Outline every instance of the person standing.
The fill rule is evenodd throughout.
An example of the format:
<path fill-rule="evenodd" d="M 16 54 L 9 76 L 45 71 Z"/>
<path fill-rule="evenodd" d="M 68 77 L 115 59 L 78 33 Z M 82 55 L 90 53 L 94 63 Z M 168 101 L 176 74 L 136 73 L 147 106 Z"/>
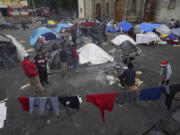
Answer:
<path fill-rule="evenodd" d="M 35 60 L 34 64 L 35 63 L 38 69 L 39 76 L 41 84 L 43 85 L 45 81 L 46 84 L 49 84 L 48 79 L 47 71 L 47 67 L 45 66 L 47 66 L 47 62 L 48 60 L 46 56 L 46 54 L 45 56 L 41 50 L 39 50 L 37 55 L 34 57 L 34 62 Z"/>
<path fill-rule="evenodd" d="M 67 77 L 68 73 L 67 60 L 68 54 L 67 53 L 67 49 L 65 47 L 64 43 L 61 43 L 60 46 L 60 48 L 61 46 L 59 55 L 60 57 L 61 63 L 61 67 L 63 71 L 63 76 L 64 78 Z"/>
<path fill-rule="evenodd" d="M 21 64 L 23 68 L 25 74 L 30 80 L 30 86 L 31 86 L 33 91 L 33 95 L 36 95 L 38 90 L 39 92 L 40 90 L 41 94 L 44 94 L 45 91 L 40 82 L 39 75 L 38 77 L 37 67 L 34 63 L 30 61 L 30 55 L 28 54 L 24 54 L 24 59 Z"/>
<path fill-rule="evenodd" d="M 76 72 L 78 71 L 76 70 L 78 66 L 79 60 L 79 53 L 77 51 L 76 46 L 77 45 L 73 44 L 71 49 L 71 53 L 73 58 L 73 62 L 74 62 L 73 68 L 75 71 Z"/>
<path fill-rule="evenodd" d="M 171 75 L 172 75 L 172 71 L 171 66 L 168 62 L 169 61 L 165 61 L 165 60 L 161 62 L 161 71 L 160 75 L 161 81 L 161 87 L 164 87 L 165 89 L 165 96 L 166 94 L 165 105 L 166 105 L 168 110 L 170 109 L 170 104 L 169 106 L 170 102 L 169 104 L 170 100 L 170 87 L 169 87 Z"/>
<path fill-rule="evenodd" d="M 126 90 L 131 91 L 137 91 L 137 93 L 139 93 L 139 89 L 138 88 L 135 84 L 136 72 L 133 68 L 134 68 L 133 64 L 131 63 L 132 62 L 128 63 L 128 69 L 125 70 L 122 75 L 121 74 L 119 78 L 122 86 L 125 87 Z"/>

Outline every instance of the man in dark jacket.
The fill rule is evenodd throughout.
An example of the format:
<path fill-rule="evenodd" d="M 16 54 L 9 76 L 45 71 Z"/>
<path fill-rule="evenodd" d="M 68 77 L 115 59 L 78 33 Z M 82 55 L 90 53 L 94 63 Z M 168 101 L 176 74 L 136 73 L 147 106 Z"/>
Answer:
<path fill-rule="evenodd" d="M 47 70 L 47 66 L 46 68 L 47 64 L 47 60 L 48 60 L 46 56 L 46 55 L 43 54 L 41 50 L 39 50 L 37 55 L 34 57 L 34 62 L 35 60 L 34 64 L 35 63 L 38 69 L 39 76 L 41 84 L 43 85 L 45 81 L 46 84 L 49 84 L 48 79 Z"/>
<path fill-rule="evenodd" d="M 34 63 L 30 61 L 30 57 L 29 54 L 24 54 L 24 59 L 21 64 L 22 64 L 23 69 L 25 74 L 30 80 L 30 86 L 31 86 L 33 91 L 33 95 L 34 95 L 38 94 L 36 93 L 39 89 L 41 92 L 41 94 L 44 94 L 44 90 L 45 91 L 40 82 L 39 75 L 38 77 L 37 67 Z"/>
<path fill-rule="evenodd" d="M 138 91 L 139 90 L 137 86 L 135 84 L 136 72 L 133 68 L 133 64 L 132 63 L 128 63 L 128 69 L 125 70 L 121 76 L 120 74 L 120 78 L 119 76 L 121 83 L 121 85 L 125 87 L 126 90 L 134 90 Z"/>
<path fill-rule="evenodd" d="M 61 68 L 62 68 L 64 75 L 63 73 L 63 77 L 67 77 L 68 72 L 67 61 L 68 54 L 67 53 L 67 49 L 65 47 L 64 43 L 61 43 L 60 47 L 61 46 L 60 52 L 59 56 L 60 55 L 61 64 Z"/>

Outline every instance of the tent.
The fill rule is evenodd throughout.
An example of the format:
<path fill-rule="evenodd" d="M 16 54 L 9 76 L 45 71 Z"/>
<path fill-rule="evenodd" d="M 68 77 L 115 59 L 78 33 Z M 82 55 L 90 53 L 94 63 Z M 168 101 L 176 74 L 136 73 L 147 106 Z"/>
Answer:
<path fill-rule="evenodd" d="M 112 27 L 113 23 L 111 20 L 110 22 L 106 24 L 106 32 L 115 33 L 119 30 L 116 28 L 114 28 Z"/>
<path fill-rule="evenodd" d="M 170 40 L 178 40 L 178 36 L 177 38 L 174 34 L 170 34 L 169 36 L 162 38 L 163 41 Z"/>
<path fill-rule="evenodd" d="M 63 29 L 70 28 L 70 25 L 66 23 L 61 23 L 63 24 L 59 24 L 54 30 L 56 32 L 61 32 Z"/>
<path fill-rule="evenodd" d="M 140 32 L 144 32 L 145 33 L 149 32 L 153 32 L 154 29 L 161 26 L 163 24 L 153 24 L 144 22 L 140 24 Z"/>
<path fill-rule="evenodd" d="M 119 29 L 122 29 L 122 32 L 128 32 L 132 27 L 133 29 L 133 25 L 132 25 L 127 21 L 123 21 L 118 24 Z"/>
<path fill-rule="evenodd" d="M 48 27 L 56 27 L 57 26 L 55 22 L 53 20 L 49 20 L 46 25 Z"/>
<path fill-rule="evenodd" d="M 37 29 L 36 29 L 31 36 L 30 41 L 31 46 L 34 46 L 38 40 L 41 35 L 42 37 L 42 35 L 47 33 L 51 33 L 55 35 L 57 36 L 55 37 L 59 37 L 56 33 L 52 31 L 52 30 L 45 27 L 41 27 Z"/>
<path fill-rule="evenodd" d="M 20 63 L 20 60 L 18 58 L 18 54 L 17 49 L 12 42 L 12 40 L 6 36 L 1 34 L 0 37 L 0 66 L 3 68 L 7 68 L 5 69 L 10 68 L 16 66 Z"/>
<path fill-rule="evenodd" d="M 134 45 L 136 45 L 136 42 L 130 37 L 126 35 L 120 35 L 116 37 L 112 40 L 111 41 L 114 45 L 119 46 L 125 41 L 129 41 Z"/>
<path fill-rule="evenodd" d="M 136 34 L 136 43 L 139 44 L 148 44 L 154 41 L 155 41 L 155 42 L 160 40 L 159 36 L 155 33 L 153 32 L 147 32 L 149 33 L 141 34 Z"/>
<path fill-rule="evenodd" d="M 82 64 L 91 63 L 93 65 L 101 64 L 109 62 L 112 62 L 113 61 L 113 57 L 112 57 L 107 53 L 95 44 L 91 43 L 89 44 L 87 44 L 83 47 L 79 49 L 78 50 L 79 54 L 80 52 L 79 57 L 79 63 Z"/>
<path fill-rule="evenodd" d="M 180 37 L 180 28 L 174 28 L 176 29 L 172 29 L 171 33 L 178 37 Z"/>
<path fill-rule="evenodd" d="M 155 28 L 156 32 L 158 32 L 160 34 L 164 34 L 169 35 L 171 32 L 170 28 L 167 26 L 163 24 L 164 25 L 159 26 L 161 27 L 157 27 Z"/>

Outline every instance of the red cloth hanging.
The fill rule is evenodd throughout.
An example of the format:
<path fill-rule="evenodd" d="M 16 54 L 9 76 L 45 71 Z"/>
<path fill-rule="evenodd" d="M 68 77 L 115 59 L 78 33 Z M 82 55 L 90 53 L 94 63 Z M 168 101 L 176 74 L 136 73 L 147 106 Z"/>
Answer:
<path fill-rule="evenodd" d="M 97 108 L 98 106 L 101 112 L 103 123 L 104 121 L 104 110 L 110 111 L 110 113 L 113 109 L 114 105 L 114 101 L 117 95 L 117 93 L 109 93 L 105 94 L 91 95 L 87 95 L 86 97 L 86 101 L 91 103 L 97 106 Z"/>
<path fill-rule="evenodd" d="M 23 110 L 28 112 L 29 110 L 29 97 L 19 97 L 18 99 L 20 102 L 22 106 Z"/>

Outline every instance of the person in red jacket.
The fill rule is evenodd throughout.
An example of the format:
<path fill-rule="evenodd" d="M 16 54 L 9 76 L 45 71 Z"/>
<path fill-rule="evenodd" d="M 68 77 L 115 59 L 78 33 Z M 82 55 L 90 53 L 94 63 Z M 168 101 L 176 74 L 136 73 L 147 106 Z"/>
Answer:
<path fill-rule="evenodd" d="M 24 54 L 24 59 L 21 64 L 22 64 L 23 69 L 25 74 L 30 80 L 30 86 L 31 86 L 33 91 L 33 95 L 36 95 L 38 90 L 40 90 L 42 95 L 43 93 L 44 95 L 44 91 L 45 91 L 40 82 L 39 75 L 38 77 L 37 67 L 34 63 L 30 61 L 30 55 L 28 54 Z"/>
<path fill-rule="evenodd" d="M 71 49 L 71 53 L 73 58 L 74 63 L 73 68 L 75 71 L 76 72 L 78 71 L 76 70 L 78 66 L 79 60 L 79 53 L 77 51 L 76 46 L 77 45 L 73 44 Z"/>

